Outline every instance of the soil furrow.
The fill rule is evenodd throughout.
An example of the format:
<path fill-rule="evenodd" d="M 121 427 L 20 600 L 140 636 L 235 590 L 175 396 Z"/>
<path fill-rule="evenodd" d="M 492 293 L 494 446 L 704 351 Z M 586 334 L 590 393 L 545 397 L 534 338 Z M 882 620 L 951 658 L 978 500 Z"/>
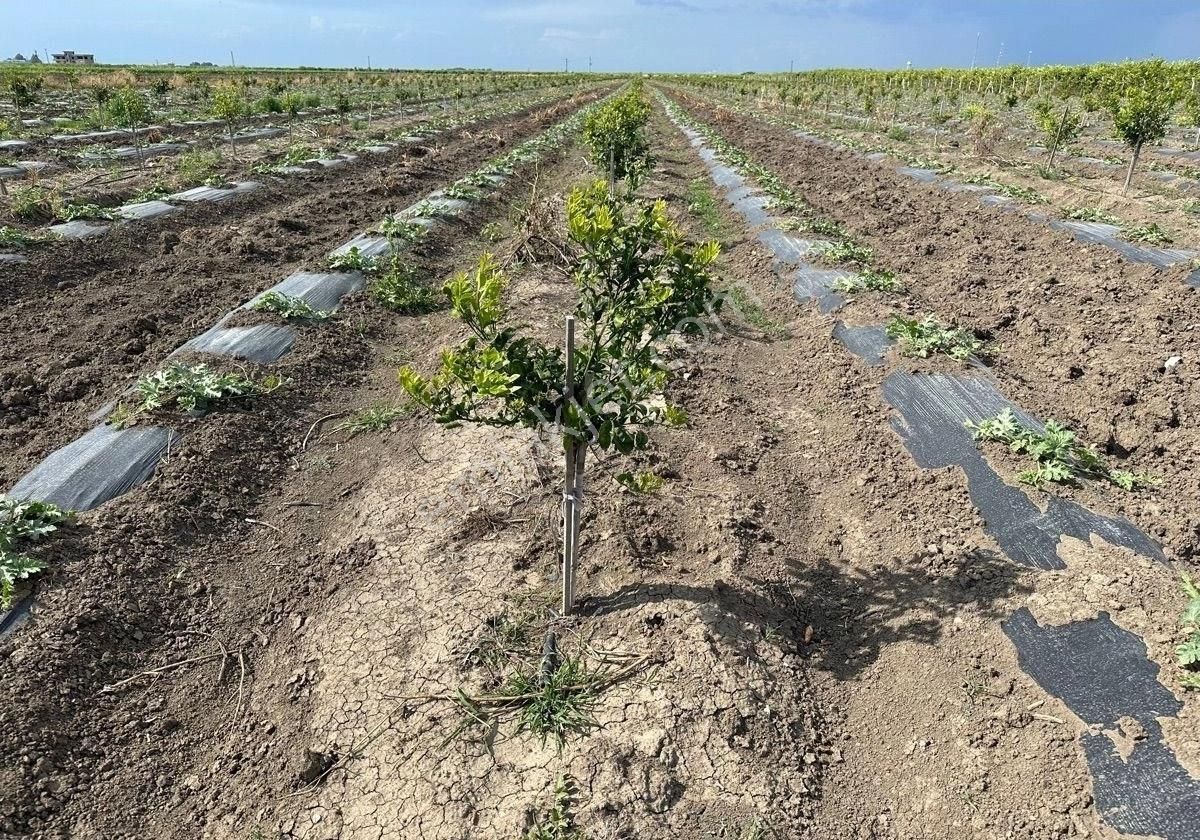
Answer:
<path fill-rule="evenodd" d="M 349 301 L 336 320 L 304 331 L 298 346 L 273 369 L 293 380 L 287 390 L 240 410 L 234 409 L 188 423 L 180 445 L 160 467 L 153 480 L 91 514 L 54 547 L 55 571 L 39 594 L 31 621 L 3 643 L 5 678 L 1 687 L 21 721 L 5 712 L 3 753 L 17 758 L 0 773 L 4 804 L 0 822 L 4 830 L 32 836 L 143 836 L 139 825 L 172 800 L 145 796 L 147 782 L 179 805 L 192 789 L 180 768 L 205 755 L 246 712 L 254 679 L 243 681 L 243 664 L 253 669 L 267 634 L 275 635 L 273 612 L 332 595 L 345 562 L 356 568 L 370 558 L 365 542 L 323 546 L 321 532 L 327 517 L 360 483 L 379 441 L 369 436 L 347 441 L 341 431 L 325 444 L 313 421 L 371 405 L 396 354 L 426 341 L 433 322 L 435 335 L 451 326 L 444 313 L 422 318 L 396 318 L 362 296 Z M 458 240 L 528 191 L 528 171 L 454 222 L 438 229 L 416 249 L 420 267 L 431 283 L 457 260 Z M 202 664 L 166 673 L 183 690 L 168 703 L 171 713 L 144 715 L 148 683 L 137 680 L 108 694 L 102 687 L 217 644 L 218 637 L 231 653 L 217 678 Z M 167 832 L 174 837 L 190 834 L 195 823 L 189 814 Z M 151 739 L 135 733 L 134 719 L 151 721 Z M 488 158 L 495 149 L 483 147 L 465 158 Z M 505 132 L 512 138 L 528 133 L 520 123 Z M 280 727 L 291 732 L 301 721 L 283 718 Z M 534 127 L 550 120 L 539 116 L 527 121 Z M 118 794 L 119 807 L 101 804 Z M 355 457 L 343 467 L 343 449 Z M 219 824 L 220 807 L 208 815 Z M 46 776 L 47 763 L 61 771 Z M 56 691 L 34 689 L 52 683 Z"/>
<path fill-rule="evenodd" d="M 96 203 L 102 206 L 111 207 L 124 203 L 144 189 L 162 185 L 165 178 L 169 184 L 174 177 L 169 163 L 141 168 L 131 167 L 109 175 L 90 169 L 57 169 L 37 182 L 42 188 L 68 195 L 73 203 Z M 221 155 L 219 172 L 214 175 L 228 182 L 264 179 L 278 185 L 283 179 L 272 174 L 262 175 L 255 171 L 266 155 L 310 143 L 345 143 L 351 137 L 300 127 L 291 127 L 279 137 L 238 143 L 236 152 L 230 156 L 227 143 L 218 136 L 210 147 Z M 569 91 L 551 89 L 539 97 L 527 95 L 493 98 L 461 103 L 452 113 L 456 115 L 480 109 L 480 114 L 470 122 L 484 124 L 565 97 Z M 421 126 L 435 117 L 435 111 L 407 111 L 380 115 L 365 129 L 367 137 L 380 137 L 406 126 Z M 71 246 L 72 238 L 41 245 L 41 249 Z M 333 167 L 321 167 L 301 175 L 305 177 Z M 347 127 L 343 124 L 336 127 L 330 127 L 331 131 L 343 131 Z M 29 231 L 28 225 L 18 223 L 17 228 Z M 194 146 L 191 150 L 204 150 L 205 146 Z M 175 186 L 196 186 L 193 182 Z M 523 107 L 517 107 L 520 102 L 528 103 Z M 344 161 L 337 168 L 346 167 Z M 468 131 L 473 126 L 463 125 Z"/>
<path fill-rule="evenodd" d="M 88 270 L 89 260 L 73 268 L 46 298 L 12 302 L 0 314 L 2 328 L 23 338 L 0 351 L 0 401 L 4 405 L 0 433 L 0 484 L 10 485 L 41 457 L 88 427 L 90 414 L 115 396 L 133 375 L 144 372 L 228 311 L 297 268 L 318 266 L 323 254 L 389 213 L 415 201 L 435 184 L 465 174 L 502 147 L 532 134 L 595 97 L 590 94 L 456 134 L 430 153 L 344 173 L 316 198 L 298 185 L 284 187 L 284 202 L 278 193 L 248 198 L 248 213 L 233 226 L 224 221 L 219 208 L 200 212 L 209 224 L 164 224 L 151 241 L 138 241 L 144 233 L 131 229 L 114 232 L 104 245 L 139 261 L 135 266 Z M 96 259 L 107 261 L 103 249 L 97 249 Z"/>
<path fill-rule="evenodd" d="M 948 194 L 851 154 L 804 142 L 775 127 L 739 117 L 688 97 L 699 115 L 779 175 L 816 209 L 846 226 L 856 240 L 872 248 L 880 264 L 897 271 L 912 293 L 897 300 L 862 299 L 845 310 L 845 317 L 857 323 L 879 322 L 897 308 L 907 314 L 930 314 L 973 327 L 1000 348 L 991 367 L 1009 397 L 1040 416 L 1066 423 L 1113 459 L 1161 476 L 1161 490 L 1129 498 L 1085 489 L 1066 492 L 1086 505 L 1127 516 L 1162 543 L 1169 557 L 1188 561 L 1200 548 L 1200 520 L 1189 500 L 1200 499 L 1200 484 L 1193 455 L 1200 444 L 1192 418 L 1200 415 L 1200 366 L 1165 366 L 1169 357 L 1200 358 L 1192 291 L 1181 282 L 1189 269 L 1165 270 L 1129 263 L 1104 247 L 1087 245 L 1004 210 L 980 206 L 976 197 Z"/>
<path fill-rule="evenodd" d="M 956 607 L 951 640 L 928 639 L 933 648 L 922 656 L 918 689 L 902 642 L 885 651 L 867 686 L 844 680 L 831 686 L 830 703 L 846 710 L 847 761 L 829 774 L 818 836 L 848 836 L 847 820 L 864 837 L 943 836 L 930 829 L 950 825 L 973 836 L 988 837 L 1005 828 L 1009 837 L 1090 836 L 1090 831 L 1110 832 L 1110 825 L 1160 827 L 1170 836 L 1185 837 L 1189 818 L 1173 816 L 1169 793 L 1132 809 L 1131 788 L 1171 790 L 1190 798 L 1191 785 L 1170 775 L 1197 771 L 1195 743 L 1184 734 L 1191 715 L 1177 700 L 1169 706 L 1164 747 L 1153 710 L 1135 702 L 1140 686 L 1122 690 L 1121 708 L 1135 719 L 1107 720 L 1051 697 L 1047 706 L 1045 674 L 1032 683 L 1027 655 L 1041 654 L 1016 632 L 1008 634 L 1023 657 L 1019 663 L 996 621 L 1004 618 L 1006 633 L 1035 614 L 1043 626 L 1035 647 L 1061 631 L 1085 642 L 1112 610 L 1131 646 L 1122 648 L 1112 639 L 1110 655 L 1134 657 L 1120 666 L 1147 672 L 1158 693 L 1170 699 L 1173 675 L 1146 660 L 1146 641 L 1153 659 L 1170 667 L 1173 657 L 1168 644 L 1175 621 L 1174 571 L 1152 560 L 1132 556 L 1096 540 L 1062 539 L 1056 549 L 1066 572 L 1057 576 L 1018 571 L 980 527 L 985 524 L 968 499 L 964 510 L 949 500 L 920 502 L 933 489 L 956 489 L 963 476 L 952 468 L 903 485 L 878 487 L 884 506 L 900 497 L 919 509 L 927 505 L 935 515 L 924 533 L 951 540 L 930 542 L 918 555 L 938 562 L 968 547 L 967 581 L 986 580 L 983 590 L 1001 595 L 982 615 L 969 608 Z M 1104 684 L 1103 631 L 1086 651 L 1072 649 L 1068 656 L 1077 670 L 1062 674 L 1060 685 L 1075 684 L 1090 697 L 1106 694 L 1087 687 Z M 1060 739 L 1004 760 L 995 750 L 1045 737 L 1046 724 L 1071 726 L 1081 739 L 1078 748 Z M 922 708 L 906 706 L 899 726 L 879 728 L 880 707 L 892 708 L 914 690 L 931 689 Z M 1107 741 L 1092 735 L 1098 725 L 1109 739 L 1148 738 L 1127 768 L 1125 751 L 1117 762 Z M 852 415 L 862 428 L 886 431 L 887 411 L 875 412 L 863 404 Z M 962 685 L 964 711 L 955 710 L 953 681 L 965 658 L 984 673 L 968 673 Z M 971 706 L 998 707 L 982 732 L 968 720 Z M 861 374 L 879 382 L 902 359 L 869 365 Z M 919 765 L 919 773 L 879 774 L 879 766 Z M 1093 805 L 1091 780 L 1079 761 L 1085 751 L 1096 775 Z M 818 188 L 809 181 L 804 198 L 820 208 Z M 929 604 L 917 600 L 914 618 L 929 619 Z M 975 733 L 947 744 L 942 730 Z M 720 134 L 749 142 L 725 121 Z M 871 486 L 878 480 L 870 470 L 860 475 L 859 486 Z M 824 407 L 837 401 L 823 393 L 812 402 Z M 892 548 L 895 532 L 881 544 L 885 559 Z M 1160 770 L 1150 771 L 1150 755 L 1161 756 Z M 883 558 L 873 570 L 887 574 L 891 565 Z M 855 745 L 863 732 L 881 741 Z M 997 779 L 991 767 L 1002 762 L 1005 778 Z M 903 453 L 900 474 L 914 471 Z M 866 605 L 866 616 L 881 610 L 879 602 Z M 1049 659 L 1036 667 L 1060 668 Z M 861 227 L 848 224 L 859 242 Z M 1131 834 L 1160 833 L 1126 828 Z M 898 524 L 914 518 L 901 512 Z M 890 449 L 895 440 L 876 441 Z M 951 791 L 963 802 L 947 801 Z M 1045 799 L 1028 794 L 1036 788 Z"/>

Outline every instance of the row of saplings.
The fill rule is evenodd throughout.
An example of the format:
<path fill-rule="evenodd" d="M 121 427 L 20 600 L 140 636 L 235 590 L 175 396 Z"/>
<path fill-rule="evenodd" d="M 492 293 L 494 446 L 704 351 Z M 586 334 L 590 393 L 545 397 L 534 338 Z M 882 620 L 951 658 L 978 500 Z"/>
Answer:
<path fill-rule="evenodd" d="M 567 318 L 563 346 L 548 345 L 506 321 L 502 302 L 507 280 L 496 259 L 486 253 L 473 270 L 454 277 L 444 288 L 454 313 L 470 330 L 466 340 L 442 352 L 440 368 L 426 376 L 407 366 L 399 371 L 400 382 L 411 398 L 447 426 L 469 423 L 534 429 L 562 440 L 565 467 L 562 524 L 562 614 L 573 612 L 574 576 L 586 453 L 589 447 L 626 454 L 648 446 L 648 427 L 683 424 L 686 414 L 663 397 L 670 376 L 664 348 L 674 336 L 695 336 L 720 308 L 711 270 L 720 250 L 717 243 L 689 244 L 661 201 L 650 203 L 635 198 L 634 190 L 650 164 L 644 131 L 651 109 L 637 83 L 596 110 L 586 119 L 582 134 L 596 168 L 610 177 L 571 191 L 566 204 L 567 235 L 571 242 L 571 270 L 579 300 Z M 489 744 L 501 719 L 515 718 L 517 730 L 557 739 L 595 727 L 590 708 L 601 689 L 646 665 L 640 657 L 604 658 L 592 667 L 559 647 L 552 631 L 539 638 L 545 624 L 529 612 L 496 620 L 474 656 L 490 673 L 483 682 L 495 689 L 481 697 L 459 692 L 427 699 L 454 701 L 462 711 L 460 730 L 473 729 Z M 529 827 L 524 840 L 553 840 L 582 837 L 570 816 L 571 779 L 560 776 L 547 814 Z"/>

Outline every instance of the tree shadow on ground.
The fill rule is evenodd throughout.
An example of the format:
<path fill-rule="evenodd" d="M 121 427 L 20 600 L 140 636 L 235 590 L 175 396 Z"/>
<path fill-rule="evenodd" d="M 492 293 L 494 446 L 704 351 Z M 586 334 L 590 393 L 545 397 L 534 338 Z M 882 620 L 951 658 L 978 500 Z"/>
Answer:
<path fill-rule="evenodd" d="M 597 616 L 613 614 L 649 604 L 680 600 L 718 607 L 720 614 L 706 620 L 711 630 L 755 659 L 752 641 L 743 633 L 730 637 L 731 623 L 720 619 L 728 615 L 760 626 L 786 651 L 808 658 L 816 667 L 841 680 L 852 678 L 874 663 L 886 646 L 898 643 L 937 644 L 960 610 L 999 621 L 1010 613 L 1009 599 L 1032 591 L 1020 581 L 1020 570 L 1000 554 L 979 550 L 953 558 L 939 557 L 937 564 L 915 560 L 897 567 L 858 569 L 826 560 L 791 569 L 791 575 L 768 581 L 746 577 L 731 584 L 719 579 L 710 586 L 663 582 L 631 584 L 607 595 L 589 597 L 580 604 L 582 614 Z"/>

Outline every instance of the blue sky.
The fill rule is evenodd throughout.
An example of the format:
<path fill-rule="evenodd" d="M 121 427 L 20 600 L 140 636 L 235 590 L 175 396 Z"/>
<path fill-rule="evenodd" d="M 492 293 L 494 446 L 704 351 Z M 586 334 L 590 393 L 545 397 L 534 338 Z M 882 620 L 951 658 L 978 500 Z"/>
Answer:
<path fill-rule="evenodd" d="M 762 71 L 834 66 L 970 66 L 978 37 L 977 63 L 1068 63 L 1143 57 L 1194 58 L 1200 51 L 1200 3 L 1195 0 L 562 0 L 119 0 L 4 0 L 0 55 L 47 49 L 95 52 L 100 61 L 144 63 L 206 61 L 228 63 L 231 49 L 239 65 L 366 66 L 405 67 L 485 66 L 503 69 L 561 69 L 567 59 L 575 69 L 617 70 L 678 71 Z"/>

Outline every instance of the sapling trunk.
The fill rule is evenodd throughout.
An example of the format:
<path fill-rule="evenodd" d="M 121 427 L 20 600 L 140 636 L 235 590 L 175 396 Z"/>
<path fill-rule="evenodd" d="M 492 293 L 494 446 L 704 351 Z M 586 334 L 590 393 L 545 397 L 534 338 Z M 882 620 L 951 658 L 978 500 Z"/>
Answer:
<path fill-rule="evenodd" d="M 233 126 L 233 122 L 227 122 L 228 139 L 230 150 L 230 158 L 236 160 L 234 137 Z"/>
<path fill-rule="evenodd" d="M 1139 158 L 1142 143 L 1138 142 L 1133 149 L 1133 153 L 1129 165 L 1126 178 L 1124 183 L 1123 192 L 1127 192 L 1130 186 L 1137 162 Z"/>
<path fill-rule="evenodd" d="M 1061 141 L 1062 136 L 1069 113 L 1069 105 L 1065 107 L 1054 137 L 1050 151 L 1048 169 L 1053 170 L 1054 163 Z"/>
<path fill-rule="evenodd" d="M 140 144 L 135 123 L 131 128 L 130 131 L 135 151 L 135 155 L 138 162 L 139 168 L 144 168 L 144 162 L 140 146 Z"/>

